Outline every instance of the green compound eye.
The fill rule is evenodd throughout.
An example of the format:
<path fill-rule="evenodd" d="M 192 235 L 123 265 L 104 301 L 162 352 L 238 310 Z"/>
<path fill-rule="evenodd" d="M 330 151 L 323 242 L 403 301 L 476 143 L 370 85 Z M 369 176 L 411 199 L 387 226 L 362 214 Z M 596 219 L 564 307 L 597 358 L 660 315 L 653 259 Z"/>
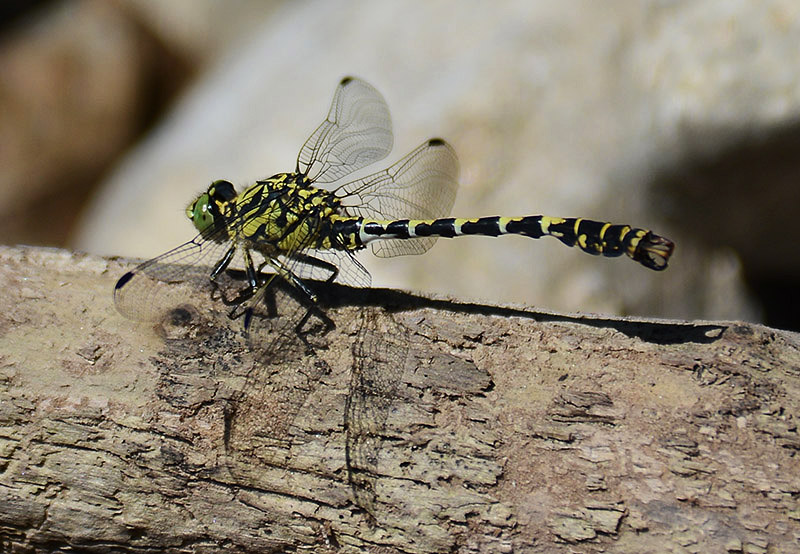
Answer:
<path fill-rule="evenodd" d="M 204 193 L 200 197 L 187 207 L 186 214 L 189 219 L 191 219 L 198 231 L 202 232 L 210 228 L 214 222 L 214 218 L 209 209 L 210 207 L 210 197 L 208 193 Z"/>

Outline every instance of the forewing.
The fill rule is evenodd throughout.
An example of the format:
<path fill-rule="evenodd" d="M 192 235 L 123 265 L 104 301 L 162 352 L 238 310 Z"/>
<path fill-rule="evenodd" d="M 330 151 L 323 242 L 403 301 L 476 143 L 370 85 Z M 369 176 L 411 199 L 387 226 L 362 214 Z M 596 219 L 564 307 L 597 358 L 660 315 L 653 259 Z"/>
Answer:
<path fill-rule="evenodd" d="M 352 77 L 346 77 L 339 83 L 327 118 L 306 141 L 298 154 L 297 171 L 317 183 L 331 183 L 357 170 L 384 158 L 392 148 L 393 140 L 391 120 L 387 105 L 378 91 L 362 80 Z"/>
<path fill-rule="evenodd" d="M 247 478 L 258 477 L 264 464 L 275 465 L 284 457 L 289 455 L 293 442 L 302 441 L 293 425 L 297 414 L 316 388 L 323 375 L 329 371 L 327 363 L 316 354 L 316 345 L 324 344 L 324 337 L 330 327 L 329 320 L 295 289 L 276 276 L 249 303 L 246 326 L 247 340 L 256 361 L 246 378 L 244 385 L 234 396 L 226 422 L 225 442 L 234 475 Z"/>
<path fill-rule="evenodd" d="M 452 147 L 442 139 L 430 139 L 402 159 L 385 170 L 345 184 L 339 190 L 347 214 L 376 220 L 421 219 L 434 219 L 449 216 L 458 189 L 459 166 L 456 154 Z M 395 240 L 381 240 L 372 244 L 373 253 L 380 257 L 390 257 L 411 254 L 420 254 L 428 250 L 436 241 L 436 237 Z"/>
<path fill-rule="evenodd" d="M 117 309 L 123 316 L 133 320 L 146 322 L 159 321 L 172 309 L 186 303 L 193 304 L 209 300 L 207 294 L 211 289 L 209 264 L 216 262 L 224 250 L 226 244 L 209 241 L 199 235 L 192 240 L 138 266 L 121 277 L 114 288 L 114 302 Z"/>

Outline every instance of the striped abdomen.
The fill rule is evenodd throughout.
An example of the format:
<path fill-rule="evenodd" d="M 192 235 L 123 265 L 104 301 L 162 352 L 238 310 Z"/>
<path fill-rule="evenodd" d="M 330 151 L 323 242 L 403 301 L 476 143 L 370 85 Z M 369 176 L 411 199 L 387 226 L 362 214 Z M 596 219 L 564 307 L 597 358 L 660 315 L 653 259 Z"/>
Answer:
<path fill-rule="evenodd" d="M 498 236 L 506 234 L 515 234 L 536 238 L 547 236 L 555 237 L 568 246 L 577 246 L 586 253 L 614 257 L 624 254 L 648 268 L 655 270 L 664 270 L 675 246 L 670 240 L 643 229 L 580 218 L 561 218 L 538 215 L 513 218 L 496 216 L 473 219 L 446 218 L 431 220 L 407 220 L 387 221 L 359 219 L 341 219 L 334 224 L 334 232 L 358 238 L 354 242 L 364 245 L 374 240 L 387 239 L 411 239 L 419 237 L 442 237 L 449 238 L 466 235 Z"/>

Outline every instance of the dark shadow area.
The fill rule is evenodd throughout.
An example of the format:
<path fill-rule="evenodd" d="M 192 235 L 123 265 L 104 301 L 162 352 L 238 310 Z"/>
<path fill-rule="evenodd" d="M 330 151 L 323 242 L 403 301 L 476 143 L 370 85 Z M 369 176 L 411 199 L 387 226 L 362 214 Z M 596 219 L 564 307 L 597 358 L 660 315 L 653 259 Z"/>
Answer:
<path fill-rule="evenodd" d="M 455 312 L 488 316 L 519 317 L 541 322 L 558 322 L 579 324 L 602 328 L 612 328 L 630 337 L 635 337 L 656 344 L 711 343 L 720 338 L 727 327 L 723 325 L 699 325 L 681 322 L 653 322 L 637 320 L 629 318 L 622 319 L 593 316 L 553 314 L 539 311 L 433 299 L 398 290 L 377 288 L 361 289 L 334 284 L 315 282 L 307 282 L 318 296 L 320 305 L 323 309 L 347 306 L 378 306 L 390 311 L 400 311 L 424 308 L 436 309 L 445 312 Z"/>
<path fill-rule="evenodd" d="M 328 309 L 352 306 L 377 307 L 392 312 L 429 308 L 440 311 L 503 317 L 518 317 L 543 322 L 575 323 L 600 328 L 611 328 L 630 337 L 635 337 L 654 344 L 683 344 L 688 343 L 709 344 L 719 339 L 728 326 L 708 324 L 698 325 L 690 322 L 674 321 L 651 321 L 639 320 L 629 317 L 607 317 L 592 315 L 572 315 L 543 312 L 530 309 L 514 308 L 431 298 L 395 289 L 375 288 L 364 289 L 320 281 L 304 280 L 309 289 L 317 296 L 318 306 L 323 314 Z M 224 273 L 233 280 L 242 283 L 246 282 L 244 271 L 230 268 Z M 274 285 L 284 294 L 297 294 L 291 287 L 278 280 Z"/>
<path fill-rule="evenodd" d="M 654 344 L 712 343 L 719 339 L 727 328 L 726 325 L 703 324 L 699 325 L 690 322 L 672 321 L 655 322 L 635 319 L 630 317 L 621 318 L 590 315 L 571 315 L 542 312 L 530 309 L 514 308 L 430 298 L 399 290 L 382 288 L 371 288 L 365 289 L 318 281 L 304 280 L 305 284 L 318 297 L 318 304 L 322 311 L 349 306 L 379 307 L 389 311 L 401 311 L 426 308 L 449 312 L 505 317 L 519 317 L 541 322 L 558 322 L 579 324 L 602 328 L 612 328 L 630 337 L 635 337 Z M 239 270 L 229 270 L 225 273 L 235 280 L 245 282 L 244 272 Z M 292 288 L 284 284 L 278 284 L 280 290 Z"/>
<path fill-rule="evenodd" d="M 33 15 L 37 12 L 46 8 L 51 4 L 53 4 L 53 0 L 4 0 L 0 5 L 0 36 L 22 20 Z"/>
<path fill-rule="evenodd" d="M 797 254 L 800 241 L 800 227 L 797 223 L 797 214 L 800 203 L 800 120 L 779 128 L 750 131 L 746 136 L 739 130 L 705 132 L 694 144 L 686 144 L 687 151 L 701 153 L 687 159 L 681 166 L 664 170 L 651 186 L 671 209 L 670 219 L 675 226 L 681 228 L 703 248 L 730 248 L 736 252 L 741 261 L 747 286 L 762 306 L 767 326 L 800 331 L 800 313 L 796 308 L 800 303 L 800 258 Z M 709 135 L 720 137 L 731 136 L 730 143 L 710 147 L 706 139 Z"/>

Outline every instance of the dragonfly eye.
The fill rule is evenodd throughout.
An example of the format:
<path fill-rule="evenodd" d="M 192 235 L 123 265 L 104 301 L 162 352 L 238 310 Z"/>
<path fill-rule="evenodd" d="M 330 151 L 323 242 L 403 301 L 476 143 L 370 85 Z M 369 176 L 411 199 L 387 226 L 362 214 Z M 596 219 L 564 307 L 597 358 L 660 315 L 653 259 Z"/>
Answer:
<path fill-rule="evenodd" d="M 200 197 L 187 207 L 186 214 L 189 219 L 191 219 L 198 231 L 202 232 L 210 228 L 214 222 L 214 217 L 211 211 L 210 206 L 211 201 L 209 193 L 203 193 Z"/>

